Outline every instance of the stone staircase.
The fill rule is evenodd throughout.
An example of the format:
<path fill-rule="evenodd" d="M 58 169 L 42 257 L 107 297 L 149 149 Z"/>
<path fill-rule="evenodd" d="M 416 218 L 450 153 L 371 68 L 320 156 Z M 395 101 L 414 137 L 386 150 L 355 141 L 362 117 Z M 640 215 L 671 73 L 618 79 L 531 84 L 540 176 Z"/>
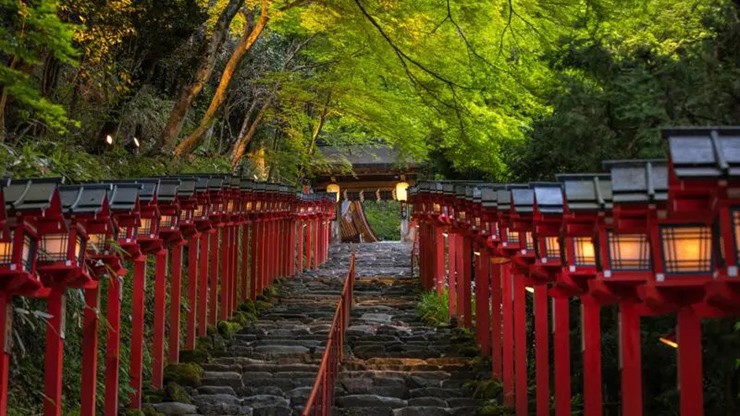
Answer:
<path fill-rule="evenodd" d="M 360 246 L 357 263 L 358 277 L 355 288 L 354 304 L 350 326 L 347 332 L 348 351 L 338 384 L 334 414 L 350 416 L 406 416 L 475 415 L 482 403 L 471 398 L 472 389 L 464 387 L 467 382 L 479 378 L 468 356 L 477 355 L 477 351 L 471 344 L 469 338 L 460 336 L 451 328 L 437 328 L 424 325 L 417 315 L 416 308 L 419 287 L 416 280 L 411 277 L 408 262 L 410 245 L 380 243 Z"/>
<path fill-rule="evenodd" d="M 418 286 L 409 272 L 409 246 L 398 243 L 358 244 L 356 259 L 357 280 L 351 325 L 347 334 L 348 348 L 338 384 L 334 415 L 397 415 L 402 416 L 471 415 L 476 413 L 478 402 L 469 398 L 471 391 L 463 387 L 466 381 L 477 377 L 460 347 L 469 347 L 466 341 L 457 340 L 452 330 L 424 326 L 415 312 Z M 351 249 L 350 245 L 337 245 L 330 248 L 330 260 L 321 268 L 284 281 L 272 302 L 273 306 L 260 314 L 258 321 L 234 335 L 224 350 L 215 353 L 208 363 L 202 365 L 205 371 L 199 387 L 187 389 L 190 403 L 167 402 L 153 405 L 156 411 L 166 415 L 233 415 L 278 416 L 299 415 L 311 390 L 348 267 Z"/>

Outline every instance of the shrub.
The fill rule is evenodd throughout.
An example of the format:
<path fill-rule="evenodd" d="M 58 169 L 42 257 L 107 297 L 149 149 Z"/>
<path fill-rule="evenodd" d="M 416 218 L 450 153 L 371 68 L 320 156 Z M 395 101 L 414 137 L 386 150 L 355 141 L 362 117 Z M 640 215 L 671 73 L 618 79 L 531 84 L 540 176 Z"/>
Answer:
<path fill-rule="evenodd" d="M 177 364 L 170 364 L 165 367 L 163 377 L 164 375 L 164 382 L 167 383 L 173 382 L 183 386 L 197 387 L 200 386 L 202 377 L 204 372 L 203 368 L 199 365 L 195 363 L 181 363 Z"/>
<path fill-rule="evenodd" d="M 449 303 L 449 292 L 446 290 L 440 294 L 433 292 L 428 292 L 422 293 L 420 302 L 417 305 L 417 310 L 422 321 L 429 325 L 438 326 L 449 324 L 449 311 L 448 307 Z"/>

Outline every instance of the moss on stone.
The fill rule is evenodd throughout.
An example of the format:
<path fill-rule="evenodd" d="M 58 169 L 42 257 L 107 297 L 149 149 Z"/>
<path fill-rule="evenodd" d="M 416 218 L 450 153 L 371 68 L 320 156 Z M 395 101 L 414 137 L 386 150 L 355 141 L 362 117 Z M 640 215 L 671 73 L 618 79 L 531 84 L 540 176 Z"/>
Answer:
<path fill-rule="evenodd" d="M 217 334 L 217 329 L 216 327 L 212 325 L 208 325 L 207 328 L 207 335 L 212 336 Z"/>
<path fill-rule="evenodd" d="M 164 382 L 167 383 L 173 382 L 183 386 L 197 387 L 200 386 L 202 377 L 204 372 L 203 368 L 199 365 L 195 363 L 180 363 L 178 364 L 170 364 L 165 367 L 164 372 Z"/>
<path fill-rule="evenodd" d="M 499 403 L 494 402 L 490 402 L 479 409 L 476 416 L 511 416 L 515 415 L 515 411 L 511 407 L 505 406 Z"/>
<path fill-rule="evenodd" d="M 221 321 L 217 323 L 218 333 L 225 338 L 228 339 L 232 338 L 238 331 L 242 329 L 242 326 L 235 322 L 229 321 Z"/>
<path fill-rule="evenodd" d="M 174 382 L 168 382 L 164 389 L 164 401 L 185 403 L 187 404 L 191 404 L 190 396 L 184 388 L 180 385 Z"/>
<path fill-rule="evenodd" d="M 209 349 L 196 347 L 196 349 L 192 350 L 180 351 L 179 360 L 182 363 L 191 363 L 202 364 L 207 363 L 210 359 L 210 353 Z"/>
<path fill-rule="evenodd" d="M 157 411 L 156 410 L 153 406 L 149 405 L 145 405 L 142 409 L 142 414 L 145 416 L 165 416 L 165 414 Z"/>
<path fill-rule="evenodd" d="M 479 399 L 491 400 L 492 399 L 499 399 L 503 391 L 502 385 L 500 381 L 491 379 L 489 380 L 482 380 L 477 382 L 475 388 L 473 395 L 474 398 Z"/>
<path fill-rule="evenodd" d="M 164 397 L 164 391 L 160 389 L 144 388 L 142 392 L 142 403 L 158 403 L 162 401 Z"/>
<path fill-rule="evenodd" d="M 255 306 L 258 312 L 262 312 L 267 310 L 271 308 L 272 304 L 268 301 L 260 300 L 255 301 Z"/>
<path fill-rule="evenodd" d="M 245 312 L 238 311 L 232 316 L 231 321 L 236 323 L 243 327 L 247 327 L 258 319 L 254 313 Z"/>
<path fill-rule="evenodd" d="M 254 304 L 251 300 L 249 300 L 239 305 L 238 309 L 243 312 L 254 314 L 256 314 L 257 310 Z"/>

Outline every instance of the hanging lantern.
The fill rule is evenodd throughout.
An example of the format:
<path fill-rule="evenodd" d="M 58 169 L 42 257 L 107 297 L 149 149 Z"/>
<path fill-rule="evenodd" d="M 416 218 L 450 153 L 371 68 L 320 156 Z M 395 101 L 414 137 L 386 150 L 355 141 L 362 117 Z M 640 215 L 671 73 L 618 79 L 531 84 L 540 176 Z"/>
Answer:
<path fill-rule="evenodd" d="M 335 197 L 337 202 L 339 202 L 340 198 L 340 187 L 339 185 L 335 183 L 330 183 L 326 188 L 326 192 L 328 193 L 332 193 L 336 194 Z"/>
<path fill-rule="evenodd" d="M 395 191 L 396 199 L 401 202 L 406 202 L 408 197 L 408 192 L 407 192 L 409 185 L 407 182 L 398 182 L 395 187 Z"/>

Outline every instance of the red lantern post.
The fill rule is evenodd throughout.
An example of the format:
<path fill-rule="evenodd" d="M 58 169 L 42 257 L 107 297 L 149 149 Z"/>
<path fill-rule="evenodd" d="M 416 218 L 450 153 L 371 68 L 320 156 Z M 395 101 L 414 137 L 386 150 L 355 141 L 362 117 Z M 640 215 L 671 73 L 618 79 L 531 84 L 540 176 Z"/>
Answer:
<path fill-rule="evenodd" d="M 108 288 L 106 317 L 108 324 L 108 329 L 106 337 L 105 380 L 105 399 L 104 408 L 106 414 L 115 414 L 118 410 L 119 373 L 120 365 L 121 316 L 122 286 L 121 276 L 112 276 Z M 136 241 L 137 224 L 140 220 L 140 205 L 138 196 L 141 185 L 133 184 L 113 184 L 108 194 L 108 198 L 115 228 L 115 240 L 130 259 L 138 259 L 143 258 L 141 251 Z M 136 264 L 143 264 L 143 260 L 135 260 L 134 272 L 138 273 L 140 268 Z M 141 280 L 145 277 L 134 274 L 135 281 Z"/>
<path fill-rule="evenodd" d="M 580 296 L 582 304 L 582 319 L 586 324 L 582 328 L 584 362 L 592 363 L 591 367 L 584 365 L 584 390 L 589 393 L 589 405 L 600 409 L 600 404 L 592 405 L 601 394 L 600 335 L 598 321 L 599 305 L 587 295 L 588 281 L 596 277 L 598 258 L 595 242 L 597 234 L 597 224 L 602 221 L 612 208 L 610 175 L 562 175 L 557 177 L 563 186 L 565 200 L 562 227 L 564 263 L 552 289 L 554 316 L 555 408 L 557 416 L 571 415 L 570 330 L 570 297 Z"/>
<path fill-rule="evenodd" d="M 83 315 L 83 353 L 81 381 L 81 415 L 95 415 L 97 383 L 98 317 L 100 288 L 99 280 L 109 275 L 113 279 L 118 279 L 120 273 L 125 273 L 120 261 L 109 245 L 113 234 L 113 227 L 107 194 L 112 186 L 108 184 L 65 185 L 59 188 L 63 209 L 71 225 L 81 230 L 81 240 L 86 242 L 87 264 L 80 271 L 79 275 L 69 282 L 69 286 L 83 288 L 85 295 L 85 309 Z"/>

